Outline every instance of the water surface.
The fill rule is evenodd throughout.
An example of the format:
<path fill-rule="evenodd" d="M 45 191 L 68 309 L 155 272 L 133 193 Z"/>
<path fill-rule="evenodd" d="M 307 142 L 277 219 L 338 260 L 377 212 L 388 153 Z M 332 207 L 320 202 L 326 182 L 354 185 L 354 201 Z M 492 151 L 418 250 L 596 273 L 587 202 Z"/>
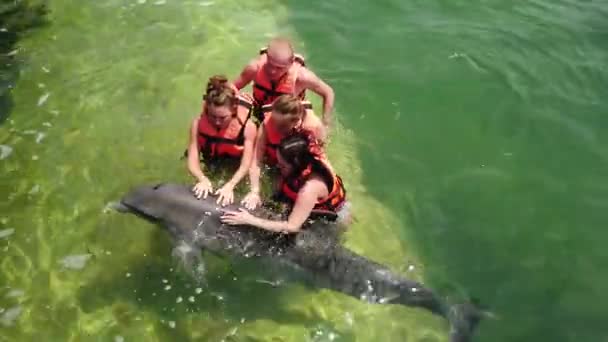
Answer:
<path fill-rule="evenodd" d="M 17 340 L 276 341 L 446 341 L 446 323 L 418 309 L 371 306 L 329 291 L 316 291 L 293 285 L 276 288 L 255 279 L 255 272 L 213 257 L 208 259 L 208 286 L 197 285 L 171 260 L 169 239 L 157 227 L 107 210 L 106 206 L 133 185 L 161 180 L 190 181 L 180 156 L 186 144 L 189 120 L 200 111 L 200 97 L 206 78 L 217 72 L 233 76 L 273 34 L 289 34 L 314 70 L 337 90 L 336 123 L 328 153 L 346 182 L 358 220 L 348 235 L 348 246 L 456 298 L 477 297 L 501 318 L 481 324 L 478 341 L 602 341 L 608 334 L 602 324 L 608 313 L 603 294 L 608 286 L 605 222 L 608 204 L 606 119 L 608 103 L 602 95 L 608 84 L 607 3 L 599 1 L 575 2 L 538 0 L 525 3 L 445 1 L 316 2 L 276 1 L 117 1 L 81 2 L 49 0 L 49 25 L 28 33 L 18 43 L 18 77 L 11 76 L 10 108 L 0 126 L 0 149 L 0 236 L 0 308 L 0 340 Z"/>

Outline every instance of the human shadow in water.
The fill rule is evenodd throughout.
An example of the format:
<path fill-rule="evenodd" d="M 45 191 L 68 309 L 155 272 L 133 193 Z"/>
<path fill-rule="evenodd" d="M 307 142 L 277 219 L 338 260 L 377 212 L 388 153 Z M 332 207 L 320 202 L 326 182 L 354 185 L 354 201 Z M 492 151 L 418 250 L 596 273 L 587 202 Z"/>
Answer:
<path fill-rule="evenodd" d="M 221 339 L 234 333 L 233 340 L 244 340 L 233 329 L 241 322 L 263 319 L 267 319 L 280 324 L 296 324 L 304 326 L 311 332 L 321 326 L 350 340 L 348 331 L 339 331 L 330 323 L 317 316 L 286 310 L 284 301 L 289 300 L 299 285 L 278 285 L 267 279 L 259 279 L 256 275 L 258 270 L 240 266 L 236 273 L 229 261 L 215 256 L 206 255 L 204 259 L 208 268 L 203 283 L 197 283 L 188 273 L 183 271 L 176 260 L 171 256 L 172 245 L 164 231 L 155 228 L 150 237 L 151 248 L 135 262 L 108 273 L 108 269 L 101 270 L 97 280 L 81 288 L 78 295 L 81 309 L 86 313 L 111 305 L 114 316 L 120 326 L 128 327 L 135 317 L 143 311 L 157 316 L 156 330 L 171 340 L 190 341 L 192 333 L 179 323 L 198 315 L 203 315 L 217 322 L 218 326 L 205 332 L 208 336 L 202 339 L 208 341 Z"/>
<path fill-rule="evenodd" d="M 11 96 L 11 90 L 17 79 L 19 74 L 18 69 L 20 62 L 19 52 L 15 50 L 19 39 L 30 30 L 47 24 L 46 18 L 47 10 L 44 4 L 31 5 L 28 1 L 0 0 L 0 124 L 6 121 L 13 106 L 13 102 Z"/>

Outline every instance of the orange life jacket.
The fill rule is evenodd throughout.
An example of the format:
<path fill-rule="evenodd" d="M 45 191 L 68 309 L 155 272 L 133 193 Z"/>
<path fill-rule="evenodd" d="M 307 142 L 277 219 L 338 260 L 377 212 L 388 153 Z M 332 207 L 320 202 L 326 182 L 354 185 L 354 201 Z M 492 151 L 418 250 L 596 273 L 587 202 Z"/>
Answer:
<path fill-rule="evenodd" d="M 285 136 L 279 132 L 270 116 L 271 107 L 272 106 L 268 105 L 263 107 L 266 111 L 264 113 L 264 117 L 263 128 L 265 132 L 266 143 L 265 148 L 266 163 L 270 165 L 274 165 L 278 162 L 277 157 L 277 150 L 281 141 Z M 309 110 L 312 109 L 312 104 L 307 101 L 302 101 L 305 110 Z"/>
<path fill-rule="evenodd" d="M 205 116 L 205 112 L 201 113 L 198 126 L 198 134 L 197 138 L 199 150 L 204 159 L 212 159 L 220 157 L 240 158 L 244 149 L 244 131 L 253 106 L 253 102 L 251 98 L 243 95 L 238 95 L 238 99 L 237 114 L 230 122 L 227 127 L 219 130 L 213 126 Z"/>
<path fill-rule="evenodd" d="M 272 104 L 275 99 L 282 95 L 289 94 L 295 95 L 297 75 L 300 68 L 305 67 L 305 59 L 300 55 L 294 53 L 294 61 L 285 74 L 278 81 L 271 81 L 266 74 L 264 70 L 264 66 L 267 62 L 267 48 L 262 48 L 260 51 L 260 57 L 256 74 L 253 81 L 253 95 L 256 107 L 260 107 L 264 105 Z M 297 95 L 303 100 L 305 97 L 305 89 Z M 258 117 L 260 111 L 256 111 L 258 120 L 263 121 L 263 117 Z"/>
<path fill-rule="evenodd" d="M 315 159 L 323 169 L 316 172 L 321 175 L 328 187 L 329 192 L 328 196 L 318 200 L 313 209 L 314 210 L 323 210 L 333 212 L 337 212 L 345 201 L 346 197 L 346 192 L 341 178 L 333 172 L 333 170 L 325 158 Z M 313 164 L 309 164 L 299 176 L 282 180 L 280 189 L 282 197 L 286 199 L 293 204 L 296 200 L 299 192 L 314 171 Z"/>

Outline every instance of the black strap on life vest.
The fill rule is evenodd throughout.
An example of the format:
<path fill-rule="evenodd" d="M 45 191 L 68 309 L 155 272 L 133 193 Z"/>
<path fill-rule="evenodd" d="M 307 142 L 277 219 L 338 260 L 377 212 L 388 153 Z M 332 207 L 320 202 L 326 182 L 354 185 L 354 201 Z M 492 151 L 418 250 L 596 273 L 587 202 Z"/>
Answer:
<path fill-rule="evenodd" d="M 271 87 L 270 89 L 261 85 L 257 83 L 254 83 L 254 87 L 264 92 L 264 97 L 263 102 L 265 101 L 269 98 L 275 96 L 273 97 L 278 97 L 282 95 L 286 95 L 290 93 L 281 92 L 276 90 L 278 84 L 274 82 L 270 81 L 271 83 Z"/>
<path fill-rule="evenodd" d="M 325 219 L 329 221 L 335 221 L 339 218 L 337 212 L 321 209 L 313 209 L 310 214 L 308 218 L 313 220 L 320 219 Z M 274 202 L 284 203 L 292 207 L 285 213 L 287 217 L 289 213 L 293 208 L 293 202 L 283 194 L 279 191 L 274 193 L 271 198 Z"/>
<path fill-rule="evenodd" d="M 261 106 L 261 109 L 264 113 L 269 111 L 272 110 L 272 104 L 266 104 Z M 308 101 L 305 101 L 303 104 L 304 109 L 307 110 L 312 110 L 313 108 L 312 103 Z"/>
<path fill-rule="evenodd" d="M 309 219 L 314 219 L 312 220 L 319 219 L 325 219 L 329 221 L 335 221 L 338 219 L 338 215 L 336 212 L 328 210 L 317 209 L 313 209 L 309 215 Z"/>
<path fill-rule="evenodd" d="M 239 97 L 238 100 L 238 105 L 240 105 L 244 107 L 249 110 L 251 110 L 253 108 L 253 104 L 250 102 L 243 99 Z"/>

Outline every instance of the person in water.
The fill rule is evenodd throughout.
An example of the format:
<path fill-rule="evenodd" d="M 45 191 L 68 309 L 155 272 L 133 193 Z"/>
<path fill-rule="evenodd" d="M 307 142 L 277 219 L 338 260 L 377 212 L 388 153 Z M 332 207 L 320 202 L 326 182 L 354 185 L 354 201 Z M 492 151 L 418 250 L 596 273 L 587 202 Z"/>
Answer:
<path fill-rule="evenodd" d="M 251 190 L 245 197 L 242 202 L 248 209 L 253 209 L 261 203 L 260 192 L 260 183 L 261 167 L 264 162 L 271 166 L 277 166 L 277 149 L 282 139 L 288 134 L 296 129 L 305 129 L 311 132 L 318 141 L 324 142 L 326 135 L 325 128 L 318 117 L 313 112 L 308 102 L 302 101 L 297 97 L 293 95 L 282 95 L 275 100 L 269 109 L 270 113 L 259 128 L 257 135 L 253 160 L 249 171 L 249 175 L 251 186 Z"/>
<path fill-rule="evenodd" d="M 189 171 L 197 181 L 193 188 L 194 194 L 199 198 L 204 197 L 213 192 L 213 187 L 211 182 L 204 174 L 201 167 L 201 157 L 204 162 L 213 162 L 224 159 L 240 159 L 240 164 L 238 169 L 231 179 L 214 193 L 219 194 L 217 202 L 223 205 L 232 204 L 234 197 L 233 189 L 247 173 L 252 160 L 257 128 L 249 119 L 254 100 L 244 94 L 237 94 L 224 75 L 217 75 L 210 78 L 208 82 L 201 115 L 193 120 L 191 125 L 189 144 L 187 152 L 187 166 Z"/>
<path fill-rule="evenodd" d="M 262 106 L 272 104 L 277 97 L 287 94 L 299 96 L 304 101 L 306 89 L 310 89 L 323 98 L 323 110 L 322 119 L 324 124 L 329 128 L 334 102 L 334 92 L 332 88 L 305 66 L 305 61 L 302 56 L 295 54 L 291 43 L 287 38 L 278 37 L 271 40 L 267 48 L 260 49 L 260 56 L 252 60 L 245 66 L 240 75 L 233 83 L 238 91 L 253 81 L 253 95 L 256 107 L 254 114 L 260 123 L 264 120 Z"/>
<path fill-rule="evenodd" d="M 281 174 L 280 195 L 292 208 L 286 221 L 279 221 L 263 219 L 252 215 L 247 210 L 242 208 L 238 211 L 225 211 L 221 218 L 222 222 L 231 225 L 249 225 L 275 232 L 288 233 L 295 233 L 301 230 L 302 226 L 314 211 L 321 211 L 335 213 L 339 222 L 348 223 L 350 216 L 346 199 L 346 191 L 341 179 L 335 172 L 325 157 L 320 146 L 311 132 L 300 130 L 293 133 L 281 141 L 277 152 L 278 164 Z"/>

